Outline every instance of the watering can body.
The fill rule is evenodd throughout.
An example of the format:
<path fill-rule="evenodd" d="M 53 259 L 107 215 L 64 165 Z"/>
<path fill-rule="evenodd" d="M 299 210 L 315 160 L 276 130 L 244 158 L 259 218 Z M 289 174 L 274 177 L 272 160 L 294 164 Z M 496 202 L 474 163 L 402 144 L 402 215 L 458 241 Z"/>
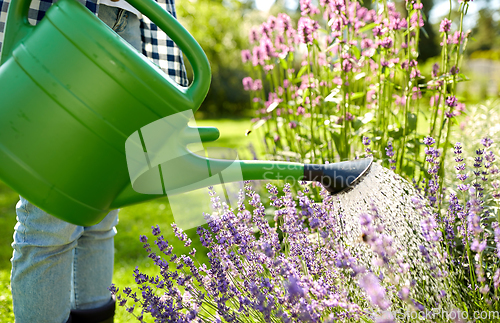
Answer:
<path fill-rule="evenodd" d="M 189 116 L 198 109 L 207 94 L 211 77 L 209 63 L 202 49 L 189 33 L 167 12 L 152 0 L 127 0 L 131 5 L 147 16 L 177 44 L 189 60 L 193 69 L 193 81 L 189 87 L 180 87 L 158 68 L 138 52 L 75 0 L 61 0 L 51 7 L 36 28 L 28 24 L 27 17 L 30 0 L 12 0 L 8 13 L 0 69 L 0 179 L 30 201 L 47 212 L 68 222 L 86 226 L 96 224 L 112 209 L 162 196 L 169 190 L 180 192 L 212 185 L 205 178 L 232 168 L 236 164 L 239 171 L 230 171 L 225 181 L 292 178 L 319 181 L 332 193 L 340 192 L 358 180 L 371 164 L 371 159 L 325 165 L 309 165 L 281 162 L 222 160 L 208 158 L 192 153 L 188 148 L 188 143 L 215 140 L 219 134 L 216 128 L 192 128 L 188 126 Z M 148 184 L 152 181 L 157 181 L 158 190 L 153 194 L 140 194 L 132 184 Z M 167 153 L 179 157 L 166 162 L 156 150 L 156 146 L 161 146 L 163 138 L 168 145 Z M 146 135 L 152 125 L 160 125 L 162 138 L 151 141 Z M 129 151 L 136 152 L 130 159 Z"/>
<path fill-rule="evenodd" d="M 61 0 L 50 8 L 42 21 L 35 27 L 29 25 L 26 19 L 30 1 L 13 0 L 9 9 L 0 72 L 0 161 L 0 178 L 36 205 L 67 221 L 84 225 L 96 224 L 109 210 L 110 204 L 130 182 L 125 156 L 125 140 L 138 129 L 160 118 L 189 109 L 196 111 L 204 98 L 210 85 L 210 68 L 205 55 L 197 43 L 177 21 L 152 0 L 130 1 L 166 32 L 186 54 L 193 67 L 194 79 L 190 87 L 184 88 L 177 85 L 156 66 L 117 35 L 79 3 L 73 0 Z"/>

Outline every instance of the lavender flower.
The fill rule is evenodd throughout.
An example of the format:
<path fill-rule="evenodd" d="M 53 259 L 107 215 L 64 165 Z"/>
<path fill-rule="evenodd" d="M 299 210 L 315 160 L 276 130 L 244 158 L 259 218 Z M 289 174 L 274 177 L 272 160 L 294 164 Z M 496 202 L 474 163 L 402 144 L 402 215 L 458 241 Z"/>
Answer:
<path fill-rule="evenodd" d="M 391 164 L 390 168 L 393 170 L 397 169 L 396 168 L 394 164 L 396 163 L 396 159 L 395 161 L 392 157 L 394 157 L 395 153 L 394 152 L 393 147 L 391 142 L 388 142 L 386 149 L 385 147 L 386 152 L 386 156 L 389 157 L 389 163 Z"/>
<path fill-rule="evenodd" d="M 485 138 L 482 138 L 480 142 L 484 147 L 488 148 L 493 144 L 493 140 L 487 137 L 483 137 Z"/>
<path fill-rule="evenodd" d="M 448 107 L 453 107 L 457 106 L 457 100 L 455 96 L 450 96 L 446 98 L 445 102 Z"/>
<path fill-rule="evenodd" d="M 432 146 L 435 142 L 435 139 L 431 137 L 426 137 L 423 142 L 424 144 L 428 146 Z"/>
<path fill-rule="evenodd" d="M 368 273 L 360 278 L 359 285 L 365 290 L 369 297 L 370 301 L 373 305 L 377 306 L 381 309 L 384 310 L 388 309 L 391 304 L 386 298 L 386 294 L 385 291 L 380 284 L 378 279 L 373 273 Z"/>

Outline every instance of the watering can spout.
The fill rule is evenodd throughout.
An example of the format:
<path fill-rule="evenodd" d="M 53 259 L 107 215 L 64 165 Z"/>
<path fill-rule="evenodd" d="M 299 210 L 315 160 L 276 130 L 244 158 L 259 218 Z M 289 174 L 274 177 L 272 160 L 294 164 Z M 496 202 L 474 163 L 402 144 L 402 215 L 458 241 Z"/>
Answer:
<path fill-rule="evenodd" d="M 360 181 L 364 175 L 368 172 L 373 160 L 371 157 L 357 160 L 322 165 L 285 162 L 256 161 L 213 159 L 193 154 L 189 154 L 182 157 L 181 164 L 174 162 L 163 164 L 163 184 L 162 194 L 141 194 L 134 189 L 133 184 L 126 187 L 109 207 L 117 208 L 153 199 L 167 195 L 183 193 L 189 191 L 223 183 L 253 180 L 284 180 L 288 182 L 305 181 L 315 181 L 321 183 L 332 195 L 347 191 Z M 188 176 L 179 176 L 179 174 L 185 174 L 190 171 Z M 151 173 L 145 179 L 152 180 Z M 207 174 L 203 170 L 208 170 Z"/>
<path fill-rule="evenodd" d="M 346 161 L 338 163 L 319 165 L 304 165 L 304 180 L 320 182 L 330 194 L 334 195 L 348 190 L 361 180 L 363 176 L 367 173 L 374 159 L 371 157 L 350 161 Z"/>

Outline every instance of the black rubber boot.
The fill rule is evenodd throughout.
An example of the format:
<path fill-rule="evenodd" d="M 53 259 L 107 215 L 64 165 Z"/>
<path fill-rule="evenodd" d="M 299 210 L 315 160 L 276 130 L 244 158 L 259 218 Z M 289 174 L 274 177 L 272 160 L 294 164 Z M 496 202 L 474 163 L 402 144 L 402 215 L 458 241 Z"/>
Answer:
<path fill-rule="evenodd" d="M 68 322 L 75 323 L 113 323 L 113 319 L 115 311 L 115 307 L 116 303 L 114 295 L 111 300 L 106 304 L 98 308 L 81 310 L 75 309 L 76 310 L 71 310 L 70 319 Z"/>

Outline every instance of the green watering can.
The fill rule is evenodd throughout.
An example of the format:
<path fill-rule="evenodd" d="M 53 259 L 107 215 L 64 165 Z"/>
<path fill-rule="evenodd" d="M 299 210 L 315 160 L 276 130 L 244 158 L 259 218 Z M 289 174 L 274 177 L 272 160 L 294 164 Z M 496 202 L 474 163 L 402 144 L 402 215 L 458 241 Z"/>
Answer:
<path fill-rule="evenodd" d="M 323 165 L 307 165 L 296 163 L 213 159 L 193 153 L 188 147 L 189 143 L 215 140 L 220 136 L 216 127 L 195 128 L 188 126 L 189 119 L 202 103 L 209 88 L 211 76 L 209 63 L 202 49 L 189 33 L 167 12 L 152 0 L 128 0 L 130 4 L 148 17 L 180 47 L 192 65 L 194 76 L 192 84 L 188 88 L 181 87 L 127 43 L 79 3 L 73 0 L 61 0 L 51 7 L 42 21 L 35 27 L 29 24 L 27 18 L 30 0 L 12 0 L 8 13 L 0 69 L 0 179 L 30 201 L 47 212 L 68 222 L 86 226 L 96 224 L 112 209 L 163 196 L 169 192 L 182 192 L 210 185 L 210 180 L 236 165 L 238 170 L 226 172 L 224 181 L 275 179 L 287 178 L 319 181 L 332 193 L 340 192 L 354 184 L 369 169 L 372 159 L 367 159 Z"/>

